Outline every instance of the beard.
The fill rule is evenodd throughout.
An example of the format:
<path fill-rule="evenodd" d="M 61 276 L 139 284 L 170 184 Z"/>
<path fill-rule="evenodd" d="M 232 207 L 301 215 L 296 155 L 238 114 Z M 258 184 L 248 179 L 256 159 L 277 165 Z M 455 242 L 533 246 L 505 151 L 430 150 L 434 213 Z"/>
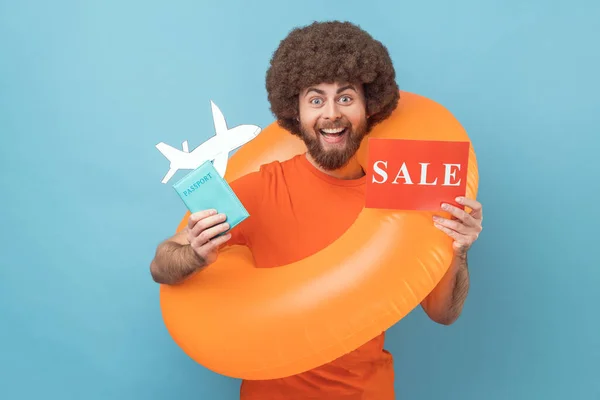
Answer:
<path fill-rule="evenodd" d="M 307 148 L 307 151 L 319 166 L 326 170 L 336 170 L 346 165 L 358 151 L 363 139 L 367 133 L 367 123 L 365 118 L 355 129 L 345 117 L 335 123 L 323 124 L 312 128 L 312 134 L 306 126 L 300 125 L 301 137 Z M 339 146 L 331 145 L 332 148 L 326 149 L 323 143 L 321 129 L 337 129 L 338 127 L 347 129 L 343 132 L 345 143 Z"/>

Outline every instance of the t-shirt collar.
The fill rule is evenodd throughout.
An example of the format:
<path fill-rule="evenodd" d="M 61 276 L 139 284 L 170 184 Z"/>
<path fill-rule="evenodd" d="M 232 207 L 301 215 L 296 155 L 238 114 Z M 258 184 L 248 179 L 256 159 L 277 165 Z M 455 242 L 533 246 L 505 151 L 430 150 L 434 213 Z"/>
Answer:
<path fill-rule="evenodd" d="M 320 170 L 313 165 L 307 158 L 305 153 L 297 156 L 298 161 L 301 165 L 320 179 L 328 183 L 339 186 L 358 186 L 366 184 L 366 175 L 356 179 L 342 179 L 334 177 Z"/>

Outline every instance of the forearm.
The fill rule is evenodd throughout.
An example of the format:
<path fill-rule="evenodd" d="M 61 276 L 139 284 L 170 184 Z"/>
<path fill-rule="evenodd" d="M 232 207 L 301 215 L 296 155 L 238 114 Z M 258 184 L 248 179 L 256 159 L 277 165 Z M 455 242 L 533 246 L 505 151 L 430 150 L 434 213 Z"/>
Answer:
<path fill-rule="evenodd" d="M 151 273 L 154 281 L 158 283 L 171 285 L 179 283 L 189 276 L 205 266 L 205 262 L 196 254 L 189 244 L 183 244 L 172 241 L 165 241 L 158 246 L 155 257 L 151 264 Z"/>
<path fill-rule="evenodd" d="M 457 320 L 461 313 L 469 290 L 469 282 L 468 262 L 466 254 L 456 254 L 447 272 L 435 288 L 422 303 L 424 309 L 431 319 L 439 323 L 448 325 Z"/>

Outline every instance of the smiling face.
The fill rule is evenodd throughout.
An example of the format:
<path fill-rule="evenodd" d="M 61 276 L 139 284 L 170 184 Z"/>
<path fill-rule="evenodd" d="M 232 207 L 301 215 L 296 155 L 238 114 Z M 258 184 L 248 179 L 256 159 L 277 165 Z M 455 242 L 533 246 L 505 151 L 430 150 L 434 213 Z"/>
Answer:
<path fill-rule="evenodd" d="M 318 85 L 308 87 L 299 94 L 299 117 L 301 136 L 306 145 L 309 155 L 325 170 L 335 170 L 345 166 L 354 155 L 360 146 L 362 140 L 367 132 L 366 105 L 362 86 L 343 83 L 323 83 Z"/>

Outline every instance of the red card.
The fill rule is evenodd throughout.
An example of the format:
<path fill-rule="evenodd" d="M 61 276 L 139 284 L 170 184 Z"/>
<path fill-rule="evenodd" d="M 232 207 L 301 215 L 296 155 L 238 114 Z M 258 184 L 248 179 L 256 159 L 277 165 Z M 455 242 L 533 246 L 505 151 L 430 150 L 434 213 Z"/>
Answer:
<path fill-rule="evenodd" d="M 470 143 L 464 142 L 388 139 L 369 138 L 366 195 L 366 208 L 410 210 L 439 211 L 443 202 L 464 208 L 455 201 L 456 196 L 464 196 L 466 191 L 468 158 Z"/>

